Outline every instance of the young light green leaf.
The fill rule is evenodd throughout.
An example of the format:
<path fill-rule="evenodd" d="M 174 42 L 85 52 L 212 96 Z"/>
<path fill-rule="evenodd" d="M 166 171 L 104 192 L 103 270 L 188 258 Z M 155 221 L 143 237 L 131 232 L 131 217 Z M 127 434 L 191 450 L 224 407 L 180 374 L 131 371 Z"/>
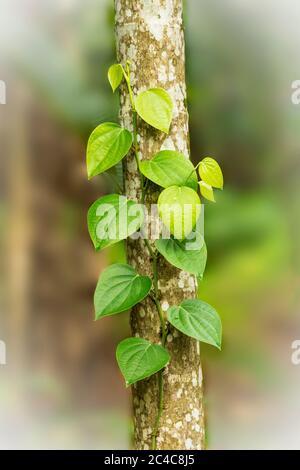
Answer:
<path fill-rule="evenodd" d="M 142 338 L 133 337 L 135 338 L 129 338 L 122 341 L 117 345 L 116 356 L 119 367 L 126 381 L 126 387 L 138 381 L 146 378 L 154 374 L 166 366 L 170 359 L 168 351 L 160 345 L 150 343 L 150 342 Z"/>
<path fill-rule="evenodd" d="M 121 65 L 122 64 L 113 64 L 113 65 L 109 67 L 108 74 L 108 79 L 113 91 L 113 92 L 117 89 L 121 82 L 123 78 L 123 69 Z"/>
<path fill-rule="evenodd" d="M 87 170 L 89 179 L 107 170 L 119 162 L 128 152 L 132 144 L 132 134 L 127 130 L 114 123 L 107 122 L 99 125 L 92 133 L 89 138 L 87 148 Z"/>
<path fill-rule="evenodd" d="M 94 301 L 96 320 L 103 317 L 112 315 L 126 311 L 144 299 L 148 294 L 151 288 L 152 282 L 148 276 L 139 276 L 131 266 L 124 264 L 113 264 L 103 271 L 98 281 L 94 296 Z"/>
<path fill-rule="evenodd" d="M 140 163 L 140 171 L 150 180 L 164 188 L 176 185 L 179 186 L 187 186 L 197 191 L 197 176 L 192 163 L 181 153 L 171 150 L 162 150 L 155 155 L 151 160 L 145 160 Z"/>
<path fill-rule="evenodd" d="M 168 311 L 168 320 L 174 327 L 186 335 L 221 349 L 222 327 L 220 317 L 214 308 L 205 302 L 197 299 L 192 299 L 188 300 L 184 300 L 179 306 L 172 306 Z"/>
<path fill-rule="evenodd" d="M 135 107 L 137 112 L 142 119 L 151 126 L 168 134 L 172 118 L 173 104 L 172 100 L 170 96 L 164 89 L 160 88 L 154 88 L 141 92 L 140 92 L 135 101 Z"/>
<path fill-rule="evenodd" d="M 87 218 L 89 234 L 96 250 L 100 250 L 128 237 L 137 231 L 142 225 L 144 219 L 143 206 L 118 194 L 112 194 L 101 197 L 92 204 L 88 211 Z"/>
<path fill-rule="evenodd" d="M 211 186 L 203 181 L 200 181 L 199 183 L 201 195 L 205 198 L 210 201 L 215 202 L 214 194 L 212 186 Z"/>
<path fill-rule="evenodd" d="M 191 188 L 184 186 L 170 186 L 162 191 L 158 199 L 158 209 L 160 218 L 168 230 L 178 239 L 185 239 L 192 230 L 196 223 L 201 211 L 201 202 L 197 193 Z"/>
<path fill-rule="evenodd" d="M 200 162 L 199 167 L 199 174 L 203 181 L 209 185 L 216 188 L 223 189 L 223 176 L 222 171 L 218 163 L 214 159 L 207 157 Z"/>
<path fill-rule="evenodd" d="M 206 245 L 202 236 L 199 233 L 195 241 L 189 240 L 180 241 L 172 238 L 166 239 L 160 239 L 155 242 L 156 247 L 160 254 L 171 264 L 177 268 L 195 275 L 201 279 L 205 270 L 207 258 L 207 252 Z"/>

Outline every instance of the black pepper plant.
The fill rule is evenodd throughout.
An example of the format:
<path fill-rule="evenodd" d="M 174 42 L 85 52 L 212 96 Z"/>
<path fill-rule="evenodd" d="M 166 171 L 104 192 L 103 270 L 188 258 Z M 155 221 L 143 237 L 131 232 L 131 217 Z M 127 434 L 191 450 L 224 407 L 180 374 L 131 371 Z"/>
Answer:
<path fill-rule="evenodd" d="M 153 344 L 145 338 L 131 337 L 120 342 L 116 351 L 117 362 L 128 386 L 157 373 L 159 394 L 157 408 L 157 416 L 152 435 L 152 448 L 156 449 L 156 437 L 163 408 L 163 370 L 172 359 L 166 347 L 166 341 L 169 323 L 182 333 L 199 341 L 221 348 L 222 327 L 220 317 L 213 307 L 199 299 L 184 300 L 180 305 L 172 305 L 165 316 L 160 302 L 158 284 L 159 277 L 157 260 L 159 256 L 164 256 L 169 263 L 202 279 L 206 264 L 207 252 L 203 235 L 199 233 L 198 224 L 201 208 L 200 196 L 214 202 L 214 188 L 223 189 L 223 176 L 219 165 L 214 159 L 207 157 L 200 161 L 196 167 L 181 153 L 171 150 L 161 150 L 149 160 L 140 160 L 138 153 L 138 119 L 142 119 L 149 125 L 161 132 L 168 133 L 172 119 L 173 105 L 170 95 L 163 88 L 152 88 L 141 92 L 135 97 L 132 90 L 130 79 L 130 65 L 128 61 L 124 67 L 120 64 L 114 64 L 109 68 L 108 77 L 113 93 L 125 78 L 130 99 L 132 115 L 133 133 L 116 123 L 108 122 L 100 124 L 92 133 L 87 144 L 87 171 L 89 179 L 109 170 L 120 162 L 129 152 L 133 150 L 140 175 L 142 191 L 140 201 L 130 200 L 120 193 L 103 196 L 93 203 L 88 212 L 88 230 L 96 250 L 101 250 L 117 242 L 142 231 L 144 219 L 143 205 L 149 181 L 162 188 L 157 203 L 159 216 L 169 236 L 160 236 L 153 245 L 147 237 L 143 238 L 151 256 L 153 269 L 152 278 L 140 275 L 133 267 L 127 264 L 114 264 L 106 268 L 101 274 L 95 291 L 94 300 L 96 319 L 127 311 L 149 295 L 156 306 L 161 325 L 160 344 Z M 191 246 L 191 233 L 197 234 L 194 242 Z"/>

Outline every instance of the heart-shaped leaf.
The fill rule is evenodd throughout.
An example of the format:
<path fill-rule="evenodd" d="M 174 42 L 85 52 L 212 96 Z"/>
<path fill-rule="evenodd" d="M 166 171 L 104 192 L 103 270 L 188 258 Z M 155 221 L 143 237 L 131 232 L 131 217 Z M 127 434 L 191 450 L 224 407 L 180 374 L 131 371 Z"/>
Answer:
<path fill-rule="evenodd" d="M 216 188 L 223 189 L 223 176 L 222 171 L 218 163 L 214 159 L 207 157 L 200 162 L 199 167 L 199 174 L 202 180 L 209 185 Z"/>
<path fill-rule="evenodd" d="M 126 311 L 144 299 L 148 294 L 151 288 L 152 282 L 148 276 L 139 276 L 131 266 L 124 264 L 113 264 L 103 271 L 98 281 L 94 296 L 94 302 L 96 317 L 97 319 Z"/>
<path fill-rule="evenodd" d="M 89 179 L 107 170 L 119 162 L 128 152 L 132 144 L 132 135 L 129 131 L 114 123 L 107 122 L 99 125 L 91 134 L 88 141 L 87 150 L 87 170 Z"/>
<path fill-rule="evenodd" d="M 168 320 L 174 327 L 186 335 L 221 349 L 222 327 L 220 317 L 214 308 L 205 302 L 197 299 L 192 299 L 188 300 L 184 300 L 179 306 L 172 306 L 168 311 Z"/>
<path fill-rule="evenodd" d="M 203 181 L 200 181 L 199 183 L 201 195 L 205 198 L 210 201 L 215 202 L 214 194 L 212 186 L 211 186 Z"/>
<path fill-rule="evenodd" d="M 204 273 L 207 259 L 207 252 L 206 245 L 202 236 L 198 232 L 197 237 L 194 241 L 190 240 L 179 241 L 173 238 L 165 239 L 160 239 L 155 242 L 156 247 L 160 254 L 171 264 L 179 269 L 186 271 L 202 279 Z"/>
<path fill-rule="evenodd" d="M 154 374 L 166 366 L 170 359 L 168 351 L 160 345 L 150 343 L 150 342 L 142 338 L 133 337 L 135 338 L 129 338 L 121 341 L 117 347 L 116 356 L 118 364 L 126 382 L 126 387 L 138 381 L 148 377 Z"/>
<path fill-rule="evenodd" d="M 142 225 L 144 217 L 142 205 L 128 199 L 124 196 L 116 194 L 110 194 L 102 197 L 95 201 L 89 209 L 87 217 L 89 234 L 96 250 L 100 250 L 128 237 L 137 231 Z"/>
<path fill-rule="evenodd" d="M 172 100 L 170 96 L 164 89 L 160 88 L 153 88 L 139 93 L 135 101 L 135 107 L 137 112 L 142 119 L 147 123 L 153 127 L 166 133 L 168 133 L 172 118 L 173 104 Z"/>
<path fill-rule="evenodd" d="M 187 186 L 197 191 L 197 176 L 192 163 L 181 153 L 171 150 L 162 150 L 155 155 L 151 160 L 145 160 L 140 163 L 140 171 L 149 179 L 155 183 L 165 188 L 176 185 L 179 186 Z"/>
<path fill-rule="evenodd" d="M 117 89 L 121 82 L 123 78 L 123 69 L 121 65 L 122 64 L 113 64 L 113 65 L 109 67 L 108 74 L 108 79 L 113 91 L 113 92 Z"/>
<path fill-rule="evenodd" d="M 197 193 L 191 188 L 184 186 L 170 186 L 162 191 L 158 199 L 158 209 L 160 218 L 168 230 L 178 239 L 185 239 L 192 230 L 196 223 L 201 211 L 201 202 Z"/>

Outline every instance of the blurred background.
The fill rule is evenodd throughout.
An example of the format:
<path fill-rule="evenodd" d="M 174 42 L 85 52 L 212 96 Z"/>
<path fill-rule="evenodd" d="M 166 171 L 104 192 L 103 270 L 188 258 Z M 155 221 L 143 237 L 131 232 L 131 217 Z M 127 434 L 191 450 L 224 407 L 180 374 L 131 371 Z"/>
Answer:
<path fill-rule="evenodd" d="M 112 95 L 106 77 L 107 67 L 115 61 L 113 1 L 104 0 L 0 0 L 0 79 L 6 82 L 6 105 L 0 105 L 0 260 L 0 339 L 7 344 L 7 366 L 0 366 L 0 448 L 126 449 L 130 444 L 130 397 L 124 386 L 114 358 L 116 344 L 129 333 L 127 314 L 94 322 L 92 295 L 100 272 L 109 262 L 125 260 L 123 244 L 95 254 L 86 229 L 86 212 L 91 202 L 112 189 L 110 180 L 100 176 L 87 183 L 85 164 L 85 144 L 90 131 L 103 120 L 117 120 L 118 97 Z M 206 275 L 199 287 L 201 298 L 213 304 L 221 314 L 224 332 L 223 351 L 219 353 L 208 346 L 202 347 L 209 449 L 300 448 L 299 406 L 300 368 L 291 363 L 291 342 L 300 338 L 299 292 L 300 108 L 291 104 L 291 82 L 300 78 L 300 6 L 298 0 L 186 0 L 185 19 L 188 91 L 192 152 L 194 163 L 210 154 L 220 162 L 224 171 L 226 186 L 214 205 L 207 203 L 205 232 L 209 253 Z"/>

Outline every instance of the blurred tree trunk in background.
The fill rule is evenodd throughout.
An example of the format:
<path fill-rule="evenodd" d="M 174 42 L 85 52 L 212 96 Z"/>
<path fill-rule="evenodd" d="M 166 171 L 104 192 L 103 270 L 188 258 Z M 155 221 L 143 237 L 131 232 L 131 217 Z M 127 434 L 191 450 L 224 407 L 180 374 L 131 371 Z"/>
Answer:
<path fill-rule="evenodd" d="M 169 136 L 154 130 L 139 120 L 138 127 L 140 158 L 149 159 L 161 149 L 171 149 L 179 151 L 189 157 L 188 113 L 186 107 L 185 60 L 184 39 L 182 23 L 182 0 L 115 0 L 116 20 L 116 36 L 118 61 L 125 65 L 126 60 L 130 60 L 132 73 L 131 78 L 134 93 L 153 87 L 162 87 L 170 93 L 174 102 L 174 117 Z M 199 343 L 171 329 L 167 343 L 172 359 L 164 375 L 164 408 L 157 439 L 157 449 L 203 449 L 205 438 L 203 406 L 202 377 Z M 132 388 L 135 435 L 134 442 L 135 449 L 148 449 L 151 445 L 151 437 L 157 413 L 158 392 L 157 376 L 139 382 Z M 162 306 L 165 312 L 171 305 L 178 304 L 185 298 L 196 296 L 197 288 L 196 278 L 180 271 L 168 264 L 164 259 L 159 258 L 159 284 Z M 146 338 L 154 342 L 159 342 L 160 325 L 158 315 L 152 301 L 147 299 L 132 310 L 131 319 L 132 335 Z M 141 272 L 150 275 L 152 271 L 148 252 L 141 240 L 129 240 L 127 248 L 128 262 Z M 139 199 L 141 191 L 139 177 L 133 154 L 129 155 L 125 167 L 125 193 L 132 199 Z M 121 122 L 126 127 L 132 130 L 132 118 L 127 90 L 123 84 L 121 88 Z M 157 200 L 158 188 L 152 185 L 146 200 L 148 204 Z"/>
<path fill-rule="evenodd" d="M 6 240 L 6 250 L 4 256 L 7 266 L 7 274 L 5 278 L 7 295 L 6 302 L 10 307 L 10 313 L 7 317 L 6 323 L 7 333 L 11 332 L 9 339 L 10 372 L 18 376 L 26 359 L 26 335 L 27 323 L 30 316 L 30 302 L 29 298 L 30 282 L 29 272 L 31 267 L 30 250 L 32 239 L 32 224 L 30 218 L 31 180 L 30 179 L 30 153 L 27 133 L 24 125 L 31 102 L 31 98 L 26 88 L 18 81 L 11 78 L 9 83 L 15 91 L 12 97 L 15 113 L 5 113 L 5 119 L 1 119 L 1 130 L 3 134 L 1 141 L 4 148 L 3 154 L 13 156 L 8 161 L 9 170 L 3 166 L 2 172 L 6 177 L 6 185 L 5 185 L 9 203 L 7 222 L 8 228 Z M 14 126 L 18 139 L 7 139 L 7 134 L 9 134 L 10 126 Z M 6 144 L 10 141 L 10 147 Z"/>

